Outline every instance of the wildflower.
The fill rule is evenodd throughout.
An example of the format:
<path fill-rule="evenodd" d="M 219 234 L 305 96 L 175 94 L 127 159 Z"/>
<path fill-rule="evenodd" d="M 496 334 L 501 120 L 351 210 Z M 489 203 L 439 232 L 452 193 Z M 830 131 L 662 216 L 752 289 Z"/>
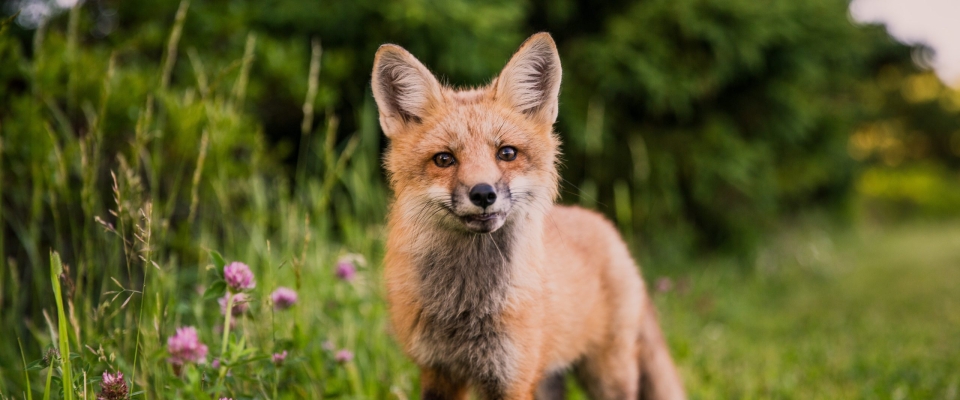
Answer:
<path fill-rule="evenodd" d="M 346 363 L 351 361 L 353 357 L 353 353 L 348 350 L 344 349 L 343 349 L 339 351 L 338 351 L 335 356 L 335 360 L 339 363 Z"/>
<path fill-rule="evenodd" d="M 249 300 L 247 295 L 243 293 L 232 294 L 233 299 L 232 310 L 232 316 L 240 316 L 247 312 L 249 308 Z M 227 296 L 232 296 L 228 294 L 218 299 L 221 313 L 225 315 L 227 304 Z"/>
<path fill-rule="evenodd" d="M 661 277 L 656 280 L 655 285 L 656 291 L 662 293 L 670 292 L 674 286 L 672 279 L 668 277 Z"/>
<path fill-rule="evenodd" d="M 224 267 L 224 278 L 230 291 L 235 293 L 254 288 L 256 284 L 253 274 L 248 266 L 241 262 L 232 262 Z"/>
<path fill-rule="evenodd" d="M 96 400 L 118 400 L 125 399 L 128 392 L 128 388 L 124 379 L 122 372 L 117 372 L 111 375 L 108 371 L 104 371 L 102 375 L 101 387 L 101 391 Z"/>
<path fill-rule="evenodd" d="M 59 352 L 56 348 L 51 346 L 44 355 L 42 359 L 41 365 L 45 368 L 51 366 L 54 362 L 59 360 L 60 358 Z"/>
<path fill-rule="evenodd" d="M 214 369 L 219 369 L 221 365 L 220 360 L 219 358 L 216 358 L 212 361 L 211 366 Z"/>
<path fill-rule="evenodd" d="M 348 282 L 353 280 L 356 274 L 356 268 L 353 262 L 347 259 L 342 259 L 337 262 L 336 269 L 336 276 L 340 279 Z"/>
<path fill-rule="evenodd" d="M 289 353 L 285 350 L 280 353 L 274 353 L 272 356 L 273 363 L 279 366 L 283 364 L 288 354 Z"/>
<path fill-rule="evenodd" d="M 328 351 L 332 351 L 336 348 L 333 342 L 329 340 L 327 340 L 323 342 L 321 346 L 324 350 Z"/>
<path fill-rule="evenodd" d="M 278 287 L 271 295 L 271 300 L 273 301 L 275 309 L 281 310 L 290 308 L 292 306 L 297 302 L 298 298 L 296 291 L 285 287 Z"/>
<path fill-rule="evenodd" d="M 187 327 L 177 328 L 177 334 L 168 338 L 168 350 L 171 356 L 168 360 L 177 367 L 190 362 L 197 363 L 203 361 L 208 351 L 207 346 L 200 342 L 198 338 L 196 329 L 191 326 Z"/>

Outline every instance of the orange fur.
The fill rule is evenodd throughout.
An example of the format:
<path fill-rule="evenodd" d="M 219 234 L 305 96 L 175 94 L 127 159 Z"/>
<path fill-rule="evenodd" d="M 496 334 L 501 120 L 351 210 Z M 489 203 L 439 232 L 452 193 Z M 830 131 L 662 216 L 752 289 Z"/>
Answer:
<path fill-rule="evenodd" d="M 443 87 L 423 65 L 399 46 L 383 45 L 377 54 L 372 81 L 384 131 L 391 141 L 384 162 L 396 199 L 389 214 L 385 277 L 393 330 L 404 351 L 420 365 L 423 399 L 464 399 L 470 385 L 484 398 L 533 399 L 541 381 L 572 366 L 594 399 L 640 398 L 679 399 L 686 397 L 661 333 L 654 310 L 636 266 L 614 227 L 599 214 L 579 208 L 554 205 L 558 187 L 557 160 L 560 144 L 552 128 L 556 118 L 561 69 L 555 44 L 547 33 L 528 38 L 494 82 L 483 88 L 461 91 Z M 494 189 L 497 201 L 487 206 L 473 200 L 474 189 L 486 183 Z M 454 161 L 448 166 L 436 161 L 437 154 L 449 154 Z M 507 146 L 516 150 L 516 160 L 502 153 Z"/>

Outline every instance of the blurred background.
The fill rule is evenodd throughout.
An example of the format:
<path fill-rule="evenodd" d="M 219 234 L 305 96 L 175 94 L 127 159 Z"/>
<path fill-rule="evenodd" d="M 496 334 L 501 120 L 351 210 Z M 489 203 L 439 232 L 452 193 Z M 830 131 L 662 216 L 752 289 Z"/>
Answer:
<path fill-rule="evenodd" d="M 214 325 L 217 304 L 200 301 L 212 249 L 252 265 L 266 294 L 274 283 L 315 291 L 291 320 L 287 339 L 277 341 L 274 327 L 247 327 L 252 343 L 299 353 L 298 363 L 277 370 L 277 381 L 302 387 L 261 397 L 255 387 L 266 378 L 238 373 L 232 390 L 239 397 L 405 398 L 416 391 L 416 372 L 386 334 L 378 270 L 389 198 L 379 161 L 384 142 L 368 84 L 374 54 L 381 43 L 402 44 L 451 86 L 487 84 L 528 34 L 547 30 L 558 43 L 564 72 L 557 129 L 564 143 L 562 201 L 596 208 L 614 220 L 636 253 L 661 311 L 668 337 L 694 398 L 956 398 L 960 381 L 960 295 L 960 89 L 959 6 L 948 0 L 788 0 L 454 1 L 216 1 L 6 0 L 0 12 L 0 240 L 0 321 L 11 329 L 0 341 L 0 393 L 16 399 L 31 390 L 41 394 L 43 374 L 21 370 L 56 340 L 49 253 L 57 250 L 67 265 L 62 277 L 78 359 L 93 377 L 106 367 L 133 375 L 148 397 L 187 393 L 164 363 L 163 345 L 176 324 Z M 360 283 L 337 282 L 330 271 L 336 259 L 349 251 L 368 258 Z M 330 338 L 358 355 L 348 368 L 331 364 L 321 338 Z M 145 336 L 132 343 L 131 331 Z"/>

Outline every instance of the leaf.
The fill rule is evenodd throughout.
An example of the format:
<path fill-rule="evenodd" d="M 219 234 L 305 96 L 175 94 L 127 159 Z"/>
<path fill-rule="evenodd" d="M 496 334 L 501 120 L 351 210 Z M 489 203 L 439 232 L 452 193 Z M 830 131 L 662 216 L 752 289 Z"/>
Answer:
<path fill-rule="evenodd" d="M 26 366 L 26 370 L 30 371 L 37 370 L 41 370 L 45 367 L 42 366 L 43 359 L 39 359 L 32 362 L 28 365 Z"/>
<path fill-rule="evenodd" d="M 211 250 L 210 254 L 215 266 L 217 267 L 218 271 L 222 271 L 222 270 L 226 264 L 221 254 L 216 251 Z"/>
<path fill-rule="evenodd" d="M 221 280 L 216 282 L 207 289 L 204 294 L 203 299 L 207 300 L 219 298 L 224 296 L 226 292 L 226 282 Z"/>

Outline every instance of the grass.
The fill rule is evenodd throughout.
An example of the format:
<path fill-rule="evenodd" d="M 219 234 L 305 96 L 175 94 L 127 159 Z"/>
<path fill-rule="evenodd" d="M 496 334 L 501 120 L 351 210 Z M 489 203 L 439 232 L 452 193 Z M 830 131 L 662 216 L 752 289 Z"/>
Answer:
<path fill-rule="evenodd" d="M 728 259 L 714 259 L 671 268 L 653 266 L 644 268 L 673 351 L 692 398 L 956 398 L 960 381 L 960 349 L 955 345 L 960 329 L 960 228 L 957 224 L 928 222 L 885 227 L 864 226 L 837 234 L 811 228 L 792 228 L 760 252 L 752 269 Z M 165 299 L 159 307 L 147 305 L 148 322 L 140 325 L 144 339 L 141 370 L 132 376 L 137 388 L 148 398 L 200 398 L 221 387 L 212 384 L 219 372 L 208 366 L 192 367 L 178 378 L 166 361 L 165 340 L 176 326 L 197 325 L 203 341 L 211 348 L 210 358 L 228 359 L 230 374 L 222 388 L 234 398 L 416 398 L 416 371 L 389 338 L 377 264 L 381 241 L 374 238 L 364 250 L 373 262 L 358 262 L 359 273 L 353 281 L 338 280 L 332 263 L 337 253 L 300 239 L 299 245 L 275 247 L 269 242 L 251 242 L 240 258 L 251 260 L 258 279 L 250 314 L 240 318 L 225 358 L 220 354 L 216 321 L 223 321 L 213 297 L 178 288 L 212 284 L 217 277 L 160 268 L 160 275 L 179 284 L 147 288 L 146 294 Z M 78 398 L 94 398 L 97 377 L 104 369 L 132 372 L 129 355 L 107 350 L 138 332 L 133 327 L 116 331 L 88 329 L 71 336 L 76 327 L 54 321 L 51 329 L 59 329 L 61 344 L 67 336 L 82 351 L 75 372 L 88 375 L 88 388 L 76 385 Z M 290 311 L 274 311 L 267 300 L 269 292 L 280 283 L 300 288 L 300 302 Z M 4 367 L 5 388 L 24 384 L 19 367 Z M 283 348 L 292 355 L 282 367 L 274 367 L 265 357 Z M 307 268 L 284 267 L 303 255 L 318 262 Z M 348 349 L 356 356 L 347 363 L 335 362 L 335 350 Z M 35 384 L 47 377 L 34 369 L 29 375 Z M 128 318 L 136 309 L 132 307 L 113 318 Z M 21 393 L 6 392 L 4 397 L 23 398 Z M 26 351 L 36 359 L 43 348 Z M 570 398 L 585 398 L 575 388 Z M 214 255 L 209 262 L 222 266 Z"/>
<path fill-rule="evenodd" d="M 705 262 L 677 278 L 686 288 L 655 295 L 674 352 L 693 398 L 928 398 L 957 399 L 960 380 L 960 295 L 960 225 L 928 222 L 887 227 L 867 226 L 833 236 L 816 230 L 792 231 L 759 255 L 756 272 L 745 276 L 721 261 Z"/>

